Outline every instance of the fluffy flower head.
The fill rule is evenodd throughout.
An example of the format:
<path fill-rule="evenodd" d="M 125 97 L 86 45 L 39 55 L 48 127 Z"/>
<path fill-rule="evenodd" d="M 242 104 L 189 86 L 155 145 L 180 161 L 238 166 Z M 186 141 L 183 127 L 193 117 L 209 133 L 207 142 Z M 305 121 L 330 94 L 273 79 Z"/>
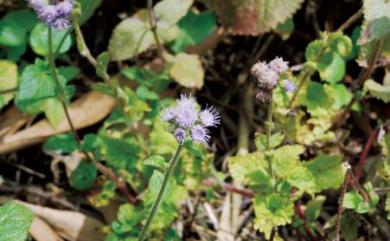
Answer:
<path fill-rule="evenodd" d="M 207 127 L 214 126 L 218 125 L 220 121 L 220 117 L 218 112 L 215 108 L 211 107 L 210 107 L 203 110 L 199 113 L 199 117 L 202 124 Z"/>
<path fill-rule="evenodd" d="M 37 14 L 39 19 L 55 30 L 63 30 L 69 28 L 71 24 L 69 19 L 73 10 L 75 2 L 74 0 L 64 0 L 55 4 L 50 4 L 44 0 L 29 0 L 30 6 L 35 10 Z"/>
<path fill-rule="evenodd" d="M 191 135 L 194 142 L 199 143 L 207 144 L 208 140 L 209 142 L 210 137 L 208 133 L 208 131 L 204 126 L 200 125 L 197 125 L 193 127 L 191 131 Z"/>
<path fill-rule="evenodd" d="M 295 92 L 297 88 L 297 86 L 291 81 L 287 79 L 284 82 L 284 87 L 286 91 L 292 93 L 290 92 Z"/>

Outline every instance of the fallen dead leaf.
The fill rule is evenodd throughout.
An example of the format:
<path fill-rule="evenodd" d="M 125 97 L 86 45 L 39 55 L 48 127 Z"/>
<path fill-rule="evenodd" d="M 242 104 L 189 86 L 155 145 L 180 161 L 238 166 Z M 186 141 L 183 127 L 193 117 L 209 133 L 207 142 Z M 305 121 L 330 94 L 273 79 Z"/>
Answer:
<path fill-rule="evenodd" d="M 63 239 L 59 237 L 57 233 L 44 221 L 38 217 L 34 217 L 32 224 L 29 231 L 30 235 L 37 241 L 63 241 Z"/>
<path fill-rule="evenodd" d="M 100 231 L 104 224 L 98 220 L 78 212 L 70 211 L 59 210 L 35 205 L 20 201 L 16 201 L 19 203 L 27 207 L 38 217 L 43 220 L 52 227 L 55 232 L 59 234 L 63 238 L 72 241 L 104 241 L 104 235 Z"/>
<path fill-rule="evenodd" d="M 69 113 L 75 128 L 76 129 L 81 129 L 95 124 L 103 119 L 111 112 L 114 107 L 116 102 L 114 98 L 95 91 L 91 91 L 82 97 L 73 102 L 69 107 Z M 47 138 L 54 135 L 71 131 L 69 125 L 66 119 L 61 122 L 57 129 L 51 126 L 49 122 L 45 119 L 44 119 L 29 127 L 13 134 L 4 136 L 2 140 L 0 140 L 0 154 L 8 153 L 35 144 L 42 142 Z"/>

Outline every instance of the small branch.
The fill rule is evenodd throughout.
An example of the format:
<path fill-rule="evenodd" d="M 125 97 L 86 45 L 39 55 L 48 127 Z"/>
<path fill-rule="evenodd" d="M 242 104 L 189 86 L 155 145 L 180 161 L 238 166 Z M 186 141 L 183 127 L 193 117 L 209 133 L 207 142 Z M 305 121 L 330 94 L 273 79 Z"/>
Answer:
<path fill-rule="evenodd" d="M 147 0 L 147 5 L 149 20 L 150 27 L 154 37 L 156 43 L 159 50 L 160 54 L 164 52 L 164 48 L 161 43 L 159 38 L 158 35 L 157 31 L 156 18 L 155 14 L 153 10 L 153 0 Z"/>
<path fill-rule="evenodd" d="M 360 19 L 363 15 L 363 8 L 360 8 L 356 13 L 352 15 L 349 19 L 340 26 L 337 31 L 340 32 L 342 32 L 350 26 L 355 22 Z"/>
<path fill-rule="evenodd" d="M 348 186 L 350 181 L 350 176 L 352 172 L 351 169 L 348 169 L 346 173 L 344 182 L 341 188 L 341 192 L 340 197 L 338 202 L 339 208 L 338 206 L 338 211 L 336 219 L 335 230 L 335 241 L 340 241 L 341 222 L 341 218 L 344 211 L 344 209 L 343 204 L 345 195 L 347 191 Z"/>
<path fill-rule="evenodd" d="M 273 227 L 271 231 L 270 238 L 269 236 L 269 241 L 273 241 L 276 235 L 277 229 L 278 228 Z"/>
<path fill-rule="evenodd" d="M 311 231 L 308 226 L 307 220 L 301 206 L 300 202 L 297 202 L 295 205 L 295 212 L 299 218 L 303 220 L 304 224 L 304 228 L 307 236 L 313 241 L 317 241 L 317 240 Z"/>
<path fill-rule="evenodd" d="M 220 184 L 216 181 L 212 179 L 206 179 L 202 181 L 202 185 L 210 187 L 215 187 L 219 186 L 223 188 L 226 192 L 235 193 L 249 198 L 253 198 L 254 196 L 254 195 L 253 191 L 247 189 L 239 188 L 238 188 L 231 184 L 224 183 Z"/>
<path fill-rule="evenodd" d="M 368 156 L 368 154 L 371 148 L 375 142 L 379 133 L 379 129 L 378 128 L 374 128 L 376 129 L 372 130 L 370 135 L 368 139 L 360 156 L 360 158 L 357 166 L 355 167 L 354 172 L 355 173 L 354 175 L 357 181 L 360 179 L 362 172 Z"/>

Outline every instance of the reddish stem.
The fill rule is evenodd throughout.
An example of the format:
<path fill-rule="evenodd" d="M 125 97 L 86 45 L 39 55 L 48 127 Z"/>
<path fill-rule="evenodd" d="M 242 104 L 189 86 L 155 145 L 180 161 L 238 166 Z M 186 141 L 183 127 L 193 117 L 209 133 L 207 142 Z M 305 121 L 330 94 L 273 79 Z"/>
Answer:
<path fill-rule="evenodd" d="M 362 172 L 368 156 L 368 154 L 375 141 L 377 138 L 379 131 L 377 128 L 373 130 L 372 130 L 370 135 L 364 147 L 363 151 L 360 156 L 360 158 L 357 166 L 355 167 L 354 172 L 355 175 L 354 175 L 357 181 L 360 179 Z"/>
<path fill-rule="evenodd" d="M 295 212 L 299 218 L 303 220 L 304 224 L 304 228 L 307 236 L 308 236 L 310 240 L 315 241 L 317 241 L 316 237 L 313 234 L 309 228 L 307 222 L 307 220 L 301 206 L 301 203 L 299 202 L 298 201 L 295 205 Z"/>

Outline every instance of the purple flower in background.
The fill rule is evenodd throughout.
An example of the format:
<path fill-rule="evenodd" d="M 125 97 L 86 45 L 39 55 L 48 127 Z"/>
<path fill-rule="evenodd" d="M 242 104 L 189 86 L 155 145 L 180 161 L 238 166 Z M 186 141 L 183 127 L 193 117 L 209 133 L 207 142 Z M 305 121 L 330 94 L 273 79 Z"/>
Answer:
<path fill-rule="evenodd" d="M 189 137 L 195 142 L 205 144 L 210 140 L 210 136 L 207 127 L 214 127 L 218 125 L 220 121 L 220 117 L 218 112 L 215 108 L 211 106 L 203 110 L 199 110 L 198 105 L 195 98 L 191 96 L 182 95 L 177 101 L 175 106 L 164 109 L 161 115 L 161 119 L 171 124 L 173 128 L 173 133 L 178 142 L 181 144 Z"/>
<path fill-rule="evenodd" d="M 273 91 L 278 85 L 282 74 L 286 72 L 289 68 L 288 63 L 281 58 L 277 57 L 268 63 L 260 61 L 252 66 L 251 70 L 251 74 L 255 77 L 258 88 L 258 90 L 256 94 L 256 98 L 263 102 L 268 102 L 271 100 Z M 291 83 L 288 90 L 295 91 Z"/>
<path fill-rule="evenodd" d="M 295 92 L 297 88 L 297 86 L 291 81 L 287 79 L 284 82 L 284 87 L 286 91 L 292 93 L 290 92 Z"/>
<path fill-rule="evenodd" d="M 211 107 L 210 107 L 203 110 L 199 113 L 199 117 L 201 122 L 204 126 L 209 127 L 218 125 L 220 121 L 220 117 L 218 112 L 215 108 Z"/>
<path fill-rule="evenodd" d="M 186 133 L 183 129 L 179 128 L 177 128 L 174 133 L 175 138 L 176 138 L 179 143 L 183 143 L 186 138 Z"/>
<path fill-rule="evenodd" d="M 197 125 L 193 127 L 191 131 L 191 135 L 194 142 L 198 143 L 202 143 L 206 144 L 209 141 L 210 137 L 208 133 L 208 131 L 204 126 L 200 125 Z"/>
<path fill-rule="evenodd" d="M 74 0 L 65 0 L 56 4 L 50 4 L 46 1 L 42 0 L 29 0 L 30 5 L 37 13 L 39 19 L 55 30 L 62 30 L 66 29 L 70 27 L 70 18 L 75 2 Z"/>
<path fill-rule="evenodd" d="M 274 71 L 275 71 L 279 74 L 287 71 L 289 67 L 288 64 L 288 62 L 284 61 L 281 57 L 277 57 L 269 63 L 269 67 Z"/>

